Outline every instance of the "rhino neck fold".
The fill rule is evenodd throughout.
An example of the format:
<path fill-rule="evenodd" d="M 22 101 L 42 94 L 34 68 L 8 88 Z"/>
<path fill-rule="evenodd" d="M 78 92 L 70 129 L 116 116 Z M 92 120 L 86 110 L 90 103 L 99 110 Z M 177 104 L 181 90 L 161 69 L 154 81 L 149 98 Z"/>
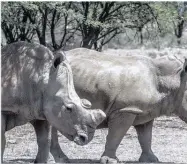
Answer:
<path fill-rule="evenodd" d="M 160 91 L 164 96 L 161 102 L 160 110 L 160 114 L 163 115 L 170 115 L 172 113 L 177 113 L 176 111 L 180 109 L 181 107 L 184 94 L 186 82 L 186 77 L 182 78 L 182 80 L 181 81 L 179 77 L 173 76 L 175 77 L 162 77 L 160 78 L 161 86 L 159 86 L 159 89 Z"/>
<path fill-rule="evenodd" d="M 159 90 L 162 94 L 162 92 L 167 93 L 171 91 L 172 90 L 177 90 L 180 86 L 180 79 L 178 77 L 174 76 L 159 76 Z"/>
<path fill-rule="evenodd" d="M 65 66 L 64 69 L 65 79 L 64 78 L 65 82 L 63 83 L 64 85 L 63 90 L 65 91 L 61 93 L 66 93 L 61 95 L 63 98 L 65 100 L 76 103 L 80 102 L 80 100 L 76 92 L 75 91 L 73 80 L 73 76 L 71 68 L 65 61 L 63 64 Z M 61 81 L 64 80 L 60 78 L 60 76 L 58 76 L 61 80 Z"/>
<path fill-rule="evenodd" d="M 80 102 L 80 100 L 75 90 L 73 82 L 72 72 L 70 66 L 65 62 L 63 62 L 63 63 L 59 65 L 57 69 L 54 70 L 54 67 L 50 72 L 50 78 L 45 92 L 47 93 L 47 97 L 50 97 L 55 95 L 61 97 L 64 104 L 73 103 L 71 102 L 76 103 Z"/>
<path fill-rule="evenodd" d="M 183 100 L 185 97 L 184 96 L 186 87 L 187 77 L 186 73 L 183 71 L 181 74 L 181 78 L 182 76 L 180 87 L 178 91 L 178 94 L 174 95 L 176 96 L 176 101 L 179 102 L 175 105 L 177 105 L 175 108 L 175 113 L 176 113 L 181 109 L 183 105 L 181 104 L 183 104 Z M 186 114 L 185 118 L 186 117 L 185 119 L 187 119 L 187 114 Z M 181 111 L 186 111 L 184 109 Z"/>

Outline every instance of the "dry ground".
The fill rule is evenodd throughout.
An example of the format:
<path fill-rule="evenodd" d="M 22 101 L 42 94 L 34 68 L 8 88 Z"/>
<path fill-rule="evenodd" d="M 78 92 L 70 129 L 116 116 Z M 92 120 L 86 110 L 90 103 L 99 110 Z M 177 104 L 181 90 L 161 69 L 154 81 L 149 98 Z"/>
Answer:
<path fill-rule="evenodd" d="M 187 163 L 187 127 L 185 123 L 175 117 L 161 117 L 156 120 L 154 124 L 153 135 L 153 142 L 152 146 L 153 150 L 161 162 L 178 163 Z M 28 124 L 24 126 L 17 127 L 10 131 L 6 133 L 7 138 L 7 142 L 5 151 L 4 158 L 5 163 L 32 163 L 36 155 L 37 151 L 37 147 L 35 134 L 31 125 Z M 104 149 L 105 141 L 106 141 L 107 129 L 96 130 L 95 136 L 91 143 L 85 146 L 79 146 L 69 141 L 64 137 L 60 135 L 60 141 L 61 147 L 65 154 L 70 158 L 72 163 L 98 163 L 101 155 Z M 117 151 L 117 155 L 119 159 L 122 163 L 124 162 L 137 163 L 139 157 L 141 153 L 141 150 L 138 142 L 136 132 L 132 126 L 124 138 L 119 147 Z M 49 163 L 54 163 L 53 157 L 50 155 Z"/>

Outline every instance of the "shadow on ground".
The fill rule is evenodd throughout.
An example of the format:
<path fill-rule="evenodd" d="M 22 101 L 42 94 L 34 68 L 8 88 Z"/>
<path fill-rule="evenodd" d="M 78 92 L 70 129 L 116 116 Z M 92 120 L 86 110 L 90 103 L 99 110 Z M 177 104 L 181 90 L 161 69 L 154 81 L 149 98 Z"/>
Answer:
<path fill-rule="evenodd" d="M 101 162 L 99 160 L 85 159 L 69 159 L 69 163 L 76 164 L 82 164 L 80 163 L 85 164 L 97 164 Z M 13 164 L 18 163 L 16 164 L 25 163 L 33 163 L 34 161 L 34 159 L 27 159 L 22 158 L 18 159 L 11 160 L 8 162 L 4 162 L 4 164 L 11 164 L 15 163 Z M 118 163 L 125 164 L 125 163 L 132 164 L 136 164 L 140 162 L 136 161 L 121 161 Z M 161 162 L 157 163 L 139 163 L 142 164 L 174 164 L 176 163 L 166 162 Z"/>

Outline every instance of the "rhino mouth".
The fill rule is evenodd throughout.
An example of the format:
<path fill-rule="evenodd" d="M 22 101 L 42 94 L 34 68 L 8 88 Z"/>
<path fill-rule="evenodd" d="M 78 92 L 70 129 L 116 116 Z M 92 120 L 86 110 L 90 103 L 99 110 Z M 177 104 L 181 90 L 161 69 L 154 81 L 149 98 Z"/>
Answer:
<path fill-rule="evenodd" d="M 65 137 L 71 141 L 74 141 L 74 136 L 72 135 L 67 134 L 63 134 Z"/>
<path fill-rule="evenodd" d="M 64 135 L 68 140 L 73 141 L 77 144 L 79 145 L 83 145 L 87 144 L 88 140 L 87 136 L 83 134 L 79 134 L 75 135 L 64 134 Z"/>
<path fill-rule="evenodd" d="M 85 145 L 91 141 L 94 135 L 94 132 L 90 132 L 88 136 L 84 133 L 77 133 L 76 135 L 64 134 L 63 135 L 68 139 L 71 141 L 75 142 L 77 145 L 81 145 L 81 146 Z"/>

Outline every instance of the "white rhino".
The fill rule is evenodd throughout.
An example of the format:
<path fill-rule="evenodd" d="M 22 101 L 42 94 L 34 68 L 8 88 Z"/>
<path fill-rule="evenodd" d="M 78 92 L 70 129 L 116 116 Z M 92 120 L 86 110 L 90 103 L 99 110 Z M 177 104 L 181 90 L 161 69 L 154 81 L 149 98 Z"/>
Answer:
<path fill-rule="evenodd" d="M 38 147 L 38 153 L 35 162 L 46 162 L 48 157 L 49 152 L 50 140 L 49 136 L 51 136 L 50 129 L 50 124 L 56 128 L 69 139 L 80 145 L 87 144 L 93 137 L 96 126 L 102 122 L 106 116 L 102 110 L 87 110 L 86 107 L 91 105 L 87 100 L 81 101 L 74 89 L 72 71 L 63 53 L 57 55 L 54 57 L 52 52 L 42 45 L 23 42 L 17 42 L 6 46 L 2 49 L 1 66 L 2 66 L 1 75 L 2 107 L 1 129 L 2 145 L 2 158 L 5 146 L 5 132 L 17 126 L 23 125 L 28 122 L 32 123 L 36 132 Z"/>
<path fill-rule="evenodd" d="M 182 104 L 187 77 L 187 62 L 184 57 L 174 56 L 166 56 L 156 59 L 140 56 L 135 56 L 115 57 L 112 55 L 106 55 L 102 53 L 82 48 L 67 51 L 67 58 L 72 68 L 74 79 L 75 88 L 79 96 L 90 100 L 93 106 L 101 109 L 107 114 L 107 119 L 99 125 L 100 128 L 108 127 L 109 129 L 104 153 L 101 158 L 101 163 L 117 163 L 116 151 L 123 137 L 131 125 L 135 126 L 138 133 L 141 146 L 145 146 L 146 138 L 142 139 L 142 134 L 149 139 L 149 133 L 143 132 L 142 127 L 145 125 L 150 126 L 154 118 L 163 115 L 168 115 L 175 112 L 178 115 L 182 115 L 185 120 L 187 117 L 187 109 L 183 108 Z M 62 161 L 63 153 L 59 148 L 58 141 L 55 130 L 53 128 L 53 135 L 51 151 L 54 157 L 56 162 Z M 143 158 L 148 154 L 153 152 L 146 152 L 151 149 L 146 150 L 147 146 L 144 153 L 143 151 L 141 158 Z M 152 158 L 156 158 L 153 154 Z"/>
<path fill-rule="evenodd" d="M 136 132 L 137 130 L 138 139 L 142 149 L 142 153 L 139 159 L 140 162 L 157 162 L 159 161 L 155 154 L 153 152 L 151 148 L 152 136 L 152 129 L 154 120 L 150 120 L 152 121 L 147 122 L 144 124 L 139 125 L 135 126 Z M 175 57 L 179 56 L 183 56 L 187 57 L 186 50 L 186 49 L 171 48 L 169 49 L 167 48 L 159 51 L 154 49 L 146 50 L 142 50 L 138 49 L 130 50 L 121 49 L 115 50 L 107 50 L 103 53 L 110 54 L 112 54 L 116 56 L 116 55 L 120 56 L 124 56 L 141 55 L 153 58 L 157 58 L 162 59 L 161 56 L 178 55 Z M 183 120 L 186 124 L 187 122 L 187 113 L 186 115 L 187 107 L 187 84 L 186 87 L 184 95 L 182 102 L 182 107 L 178 109 L 177 109 L 175 114 L 179 116 L 181 120 Z"/>

